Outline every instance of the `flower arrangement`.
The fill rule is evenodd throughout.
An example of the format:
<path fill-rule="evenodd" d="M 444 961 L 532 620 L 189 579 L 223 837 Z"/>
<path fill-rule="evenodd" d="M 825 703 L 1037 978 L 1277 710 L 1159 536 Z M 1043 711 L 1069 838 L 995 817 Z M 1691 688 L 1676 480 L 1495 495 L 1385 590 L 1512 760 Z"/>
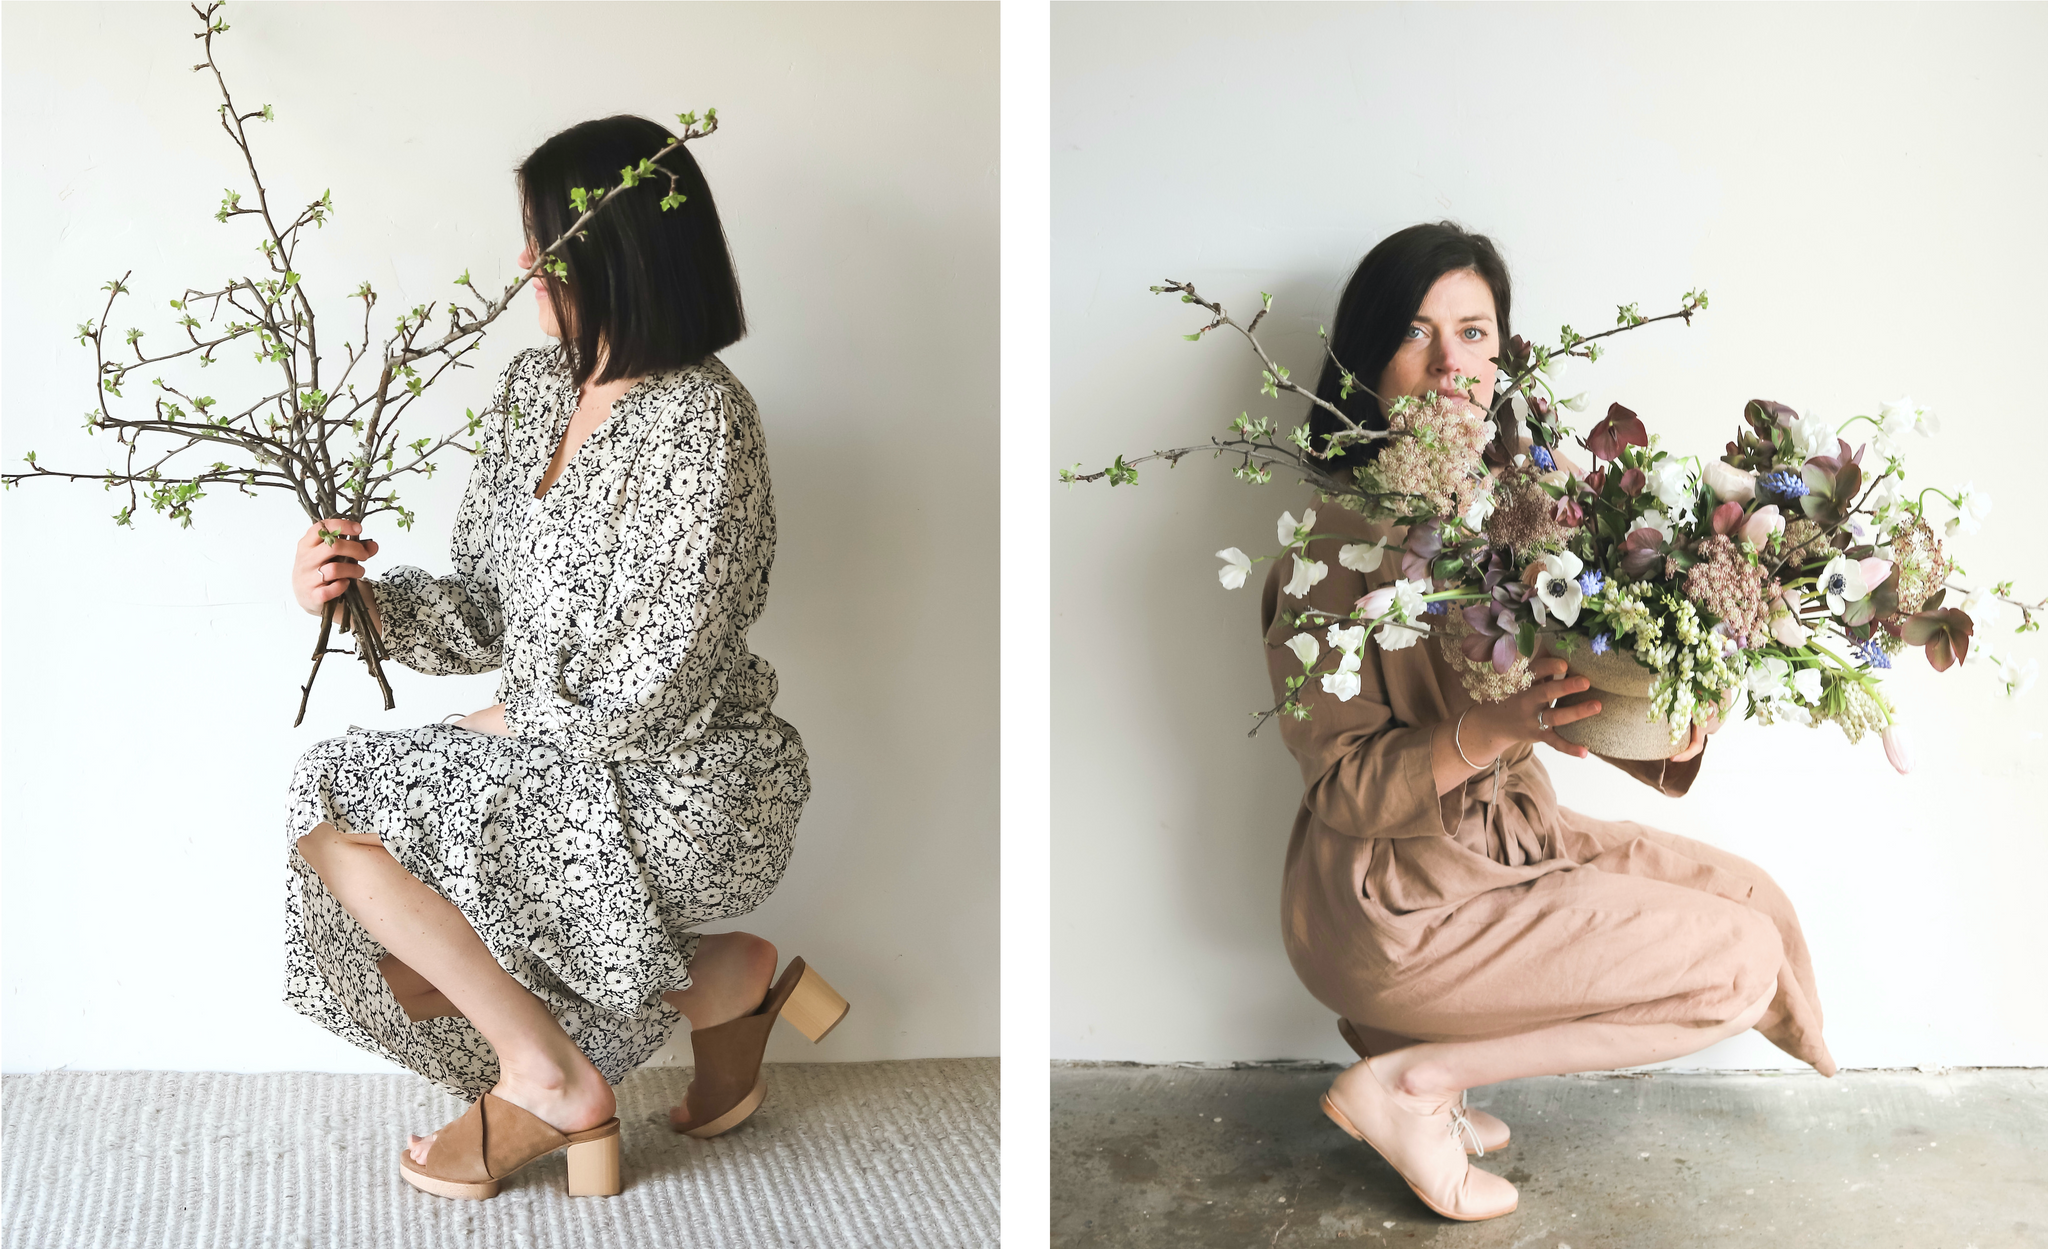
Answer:
<path fill-rule="evenodd" d="M 1773 400 L 1750 400 L 1723 455 L 1705 460 L 1666 449 L 1636 413 L 1616 402 L 1581 436 L 1566 427 L 1566 414 L 1585 410 L 1585 395 L 1564 396 L 1561 382 L 1572 359 L 1598 360 L 1601 339 L 1659 321 L 1690 318 L 1708 305 L 1705 291 L 1687 291 L 1676 311 L 1655 318 L 1622 306 L 1614 329 L 1584 336 L 1565 325 L 1554 348 L 1510 339 L 1490 406 L 1470 400 L 1478 379 L 1455 378 L 1465 396 L 1401 396 L 1382 403 L 1387 428 L 1369 430 L 1288 377 L 1255 334 L 1272 298 L 1244 325 L 1184 282 L 1151 288 L 1205 308 L 1213 317 L 1191 340 L 1223 327 L 1238 330 L 1261 360 L 1263 393 L 1300 395 L 1341 420 L 1337 433 L 1319 437 L 1241 413 L 1225 438 L 1115 463 L 1098 473 L 1061 472 L 1062 481 L 1136 482 L 1138 464 L 1207 450 L 1236 457 L 1239 478 L 1263 484 L 1278 466 L 1297 472 L 1321 500 L 1406 529 L 1400 543 L 1344 543 L 1336 554 L 1342 567 L 1370 573 L 1394 556 L 1400 577 L 1360 598 L 1348 613 L 1283 609 L 1302 668 L 1279 704 L 1258 716 L 1310 716 L 1297 694 L 1312 680 L 1342 702 L 1358 695 L 1364 644 L 1400 651 L 1432 635 L 1473 698 L 1493 702 L 1529 687 L 1531 659 L 1553 653 L 1577 665 L 1632 659 L 1648 680 L 1648 719 L 1666 727 L 1672 752 L 1697 724 L 1732 713 L 1741 697 L 1761 723 L 1838 724 L 1852 742 L 1875 732 L 1901 772 L 1909 755 L 1881 677 L 1907 648 L 1918 648 L 1936 670 L 1987 655 L 2009 694 L 2022 694 L 2038 676 L 2038 661 L 1992 655 L 1979 637 L 2016 608 L 2016 634 L 2036 631 L 2047 603 L 2015 599 L 2011 581 L 1965 591 L 1944 543 L 1977 531 L 1991 507 L 1982 491 L 1907 490 L 1902 439 L 1938 431 L 1936 414 L 1906 398 L 1837 425 Z M 1319 537 L 1314 510 L 1279 520 L 1277 558 L 1293 561 L 1283 595 L 1300 599 L 1328 573 L 1308 548 Z M 1218 552 L 1221 584 L 1240 588 L 1257 561 L 1235 547 Z M 1331 461 L 1346 448 L 1377 442 L 1370 464 L 1344 473 Z M 1337 361 L 1344 397 L 1369 390 Z M 1953 512 L 1937 531 L 1930 496 Z M 1584 451 L 1590 467 L 1572 462 L 1566 444 Z"/>

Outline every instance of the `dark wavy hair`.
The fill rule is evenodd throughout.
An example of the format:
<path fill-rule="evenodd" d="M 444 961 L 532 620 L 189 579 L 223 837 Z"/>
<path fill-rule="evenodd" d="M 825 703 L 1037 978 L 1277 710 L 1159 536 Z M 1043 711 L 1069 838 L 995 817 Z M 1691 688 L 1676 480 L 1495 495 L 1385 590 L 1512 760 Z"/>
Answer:
<path fill-rule="evenodd" d="M 1473 270 L 1488 284 L 1494 298 L 1499 345 L 1509 341 L 1511 287 L 1506 265 L 1491 240 L 1448 221 L 1410 226 L 1382 239 L 1359 263 L 1343 291 L 1328 342 L 1334 359 L 1327 359 L 1315 392 L 1365 428 L 1386 430 L 1386 414 L 1370 395 L 1355 389 L 1349 399 L 1341 398 L 1341 363 L 1365 386 L 1375 388 L 1432 285 L 1447 272 Z M 1384 441 L 1352 446 L 1329 462 L 1333 475 L 1348 478 L 1350 471 L 1371 463 Z M 1318 406 L 1311 409 L 1309 420 L 1316 445 L 1344 427 L 1335 416 Z"/>
<path fill-rule="evenodd" d="M 709 187 L 686 146 L 662 158 L 659 165 L 677 177 L 676 189 L 685 202 L 664 212 L 659 201 L 671 191 L 669 177 L 659 174 L 615 195 L 564 249 L 567 281 L 543 272 L 547 294 L 556 309 L 576 385 L 639 376 L 695 363 L 734 343 L 745 334 L 744 310 L 727 242 Z M 571 188 L 616 187 L 620 171 L 666 147 L 676 137 L 660 124 L 633 115 L 619 115 L 574 125 L 547 139 L 518 165 L 517 177 L 524 227 L 538 249 L 563 235 L 578 215 L 571 202 Z M 596 375 L 600 343 L 604 346 L 603 372 Z"/>

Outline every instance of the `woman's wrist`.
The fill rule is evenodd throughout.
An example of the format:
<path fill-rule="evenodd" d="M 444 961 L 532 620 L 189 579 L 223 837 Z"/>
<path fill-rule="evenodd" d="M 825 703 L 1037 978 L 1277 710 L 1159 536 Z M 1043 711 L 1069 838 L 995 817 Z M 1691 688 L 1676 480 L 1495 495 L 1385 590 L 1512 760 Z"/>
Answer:
<path fill-rule="evenodd" d="M 1487 768 L 1513 743 L 1500 734 L 1494 723 L 1494 704 L 1476 704 L 1463 713 L 1455 726 L 1454 744 L 1459 750 L 1461 759 L 1476 770 Z"/>

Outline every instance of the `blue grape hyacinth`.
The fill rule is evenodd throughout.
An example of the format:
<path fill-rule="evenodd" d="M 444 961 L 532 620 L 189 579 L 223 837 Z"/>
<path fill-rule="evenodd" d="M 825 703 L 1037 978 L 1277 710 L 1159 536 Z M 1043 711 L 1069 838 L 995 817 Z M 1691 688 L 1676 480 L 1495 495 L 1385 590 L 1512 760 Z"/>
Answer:
<path fill-rule="evenodd" d="M 1531 447 L 1530 455 L 1534 463 L 1545 472 L 1553 471 L 1556 467 L 1554 457 L 1547 447 L 1537 444 Z"/>
<path fill-rule="evenodd" d="M 1764 490 L 1777 497 L 1788 501 L 1798 499 L 1811 492 L 1800 474 L 1787 470 L 1780 469 L 1764 475 L 1758 483 Z"/>
<path fill-rule="evenodd" d="M 1593 597 L 1599 594 L 1604 584 L 1604 575 L 1598 568 L 1585 571 L 1577 579 L 1577 583 L 1584 597 Z"/>
<path fill-rule="evenodd" d="M 1590 652 L 1597 655 L 1607 654 L 1611 649 L 1612 634 L 1607 631 L 1594 635 L 1590 641 Z"/>
<path fill-rule="evenodd" d="M 1852 650 L 1872 669 L 1888 669 L 1892 667 L 1890 659 L 1874 636 L 1852 646 Z"/>

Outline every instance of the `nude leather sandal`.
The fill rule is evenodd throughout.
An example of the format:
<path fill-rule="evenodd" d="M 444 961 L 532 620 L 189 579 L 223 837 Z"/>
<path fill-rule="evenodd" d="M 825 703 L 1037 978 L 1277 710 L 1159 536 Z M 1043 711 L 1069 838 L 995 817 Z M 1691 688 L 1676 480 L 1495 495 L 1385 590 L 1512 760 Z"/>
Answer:
<path fill-rule="evenodd" d="M 1465 1163 L 1455 1179 L 1440 1183 L 1429 1192 L 1399 1168 L 1368 1133 L 1389 1137 L 1401 1118 L 1415 1116 L 1396 1103 L 1367 1068 L 1367 1079 L 1357 1085 L 1362 1105 L 1357 1107 L 1362 1128 L 1334 1104 L 1327 1092 L 1322 1096 L 1320 1105 L 1325 1115 L 1354 1139 L 1364 1142 L 1389 1163 L 1428 1208 L 1443 1217 L 1461 1221 L 1481 1221 L 1510 1214 L 1518 1207 L 1519 1195 L 1513 1184 L 1503 1178 Z M 1463 1118 L 1454 1104 L 1447 1102 L 1439 1111 L 1449 1109 L 1454 1136 Z"/>
<path fill-rule="evenodd" d="M 696 1070 L 682 1105 L 671 1111 L 671 1126 L 677 1131 L 698 1138 L 714 1137 L 738 1125 L 758 1109 L 766 1094 L 760 1072 L 765 1046 L 778 1016 L 786 1018 L 816 1044 L 848 1014 L 850 1004 L 800 957 L 792 959 L 754 1012 L 706 1029 L 694 1029 L 690 1032 Z"/>
<path fill-rule="evenodd" d="M 497 1194 L 502 1180 L 540 1158 L 566 1147 L 570 1196 L 613 1196 L 621 1192 L 619 1121 L 616 1117 L 587 1130 L 564 1134 L 523 1108 L 487 1093 L 459 1117 L 436 1134 L 425 1165 L 414 1162 L 409 1151 L 401 1151 L 402 1176 L 416 1188 L 441 1196 L 466 1199 L 487 1199 Z"/>
<path fill-rule="evenodd" d="M 1510 1143 L 1511 1135 L 1507 1125 L 1496 1117 L 1484 1111 L 1471 1110 L 1465 1103 L 1465 1093 L 1460 1091 L 1459 1107 L 1469 1125 L 1470 1137 L 1466 1144 L 1467 1153 L 1474 1156 L 1483 1156 L 1488 1152 L 1503 1149 Z M 1340 1016 L 1338 1023 L 1340 1035 L 1351 1049 L 1362 1059 L 1370 1059 L 1372 1055 L 1348 1019 Z"/>

